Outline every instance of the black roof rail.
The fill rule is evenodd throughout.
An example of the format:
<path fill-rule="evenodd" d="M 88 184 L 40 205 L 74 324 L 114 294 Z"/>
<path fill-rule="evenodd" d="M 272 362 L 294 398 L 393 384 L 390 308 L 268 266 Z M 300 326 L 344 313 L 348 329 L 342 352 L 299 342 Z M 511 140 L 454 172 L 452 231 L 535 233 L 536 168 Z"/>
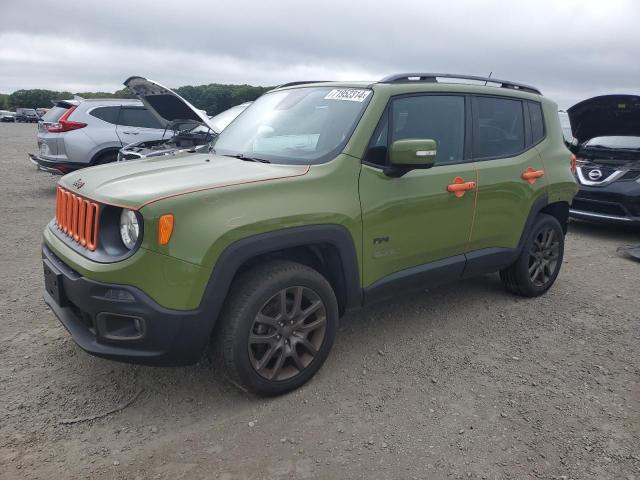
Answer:
<path fill-rule="evenodd" d="M 306 84 L 317 83 L 322 83 L 331 82 L 328 80 L 322 80 L 318 81 L 296 81 L 282 84 L 275 87 L 273 88 L 275 89 L 293 86 Z"/>
<path fill-rule="evenodd" d="M 418 82 L 437 83 L 439 78 L 448 78 L 455 79 L 479 81 L 493 84 L 497 84 L 502 88 L 517 90 L 542 95 L 541 91 L 533 86 L 489 77 L 485 77 L 442 73 L 403 73 L 386 76 L 377 83 L 401 83 Z"/>

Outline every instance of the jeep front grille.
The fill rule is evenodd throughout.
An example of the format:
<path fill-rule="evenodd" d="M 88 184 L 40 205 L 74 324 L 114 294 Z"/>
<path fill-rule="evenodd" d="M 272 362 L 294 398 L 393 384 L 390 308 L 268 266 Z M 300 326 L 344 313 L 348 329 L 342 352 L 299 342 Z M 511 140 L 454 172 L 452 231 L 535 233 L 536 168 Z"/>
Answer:
<path fill-rule="evenodd" d="M 98 242 L 99 212 L 99 204 L 85 199 L 70 192 L 58 186 L 56 194 L 56 213 L 55 222 L 58 228 L 66 235 L 73 240 L 89 250 L 94 251 L 97 247 Z"/>

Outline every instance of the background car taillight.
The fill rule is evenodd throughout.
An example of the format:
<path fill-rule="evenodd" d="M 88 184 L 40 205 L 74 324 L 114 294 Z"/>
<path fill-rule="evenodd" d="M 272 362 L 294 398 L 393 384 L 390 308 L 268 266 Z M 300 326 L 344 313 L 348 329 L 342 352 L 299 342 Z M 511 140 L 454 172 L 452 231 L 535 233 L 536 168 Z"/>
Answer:
<path fill-rule="evenodd" d="M 58 120 L 57 123 L 49 125 L 47 128 L 48 132 L 57 133 L 65 132 L 82 128 L 87 126 L 87 124 L 82 122 L 78 122 L 67 120 L 71 114 L 77 107 L 73 106 L 66 111 Z"/>

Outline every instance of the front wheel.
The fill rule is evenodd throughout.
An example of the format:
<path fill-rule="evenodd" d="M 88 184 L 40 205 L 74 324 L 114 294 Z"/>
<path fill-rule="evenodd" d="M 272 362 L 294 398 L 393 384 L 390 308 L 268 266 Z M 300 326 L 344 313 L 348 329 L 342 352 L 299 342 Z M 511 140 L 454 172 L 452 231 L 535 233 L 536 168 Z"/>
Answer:
<path fill-rule="evenodd" d="M 231 380 L 240 387 L 260 395 L 277 395 L 298 388 L 309 380 L 320 368 L 326 359 L 331 348 L 336 334 L 339 313 L 335 294 L 329 282 L 317 271 L 304 265 L 288 261 L 273 261 L 253 268 L 242 274 L 234 281 L 215 341 L 214 347 L 218 350 Z"/>
<path fill-rule="evenodd" d="M 563 260 L 564 248 L 564 232 L 559 222 L 555 217 L 545 214 L 539 214 L 523 246 L 522 252 L 514 264 L 500 272 L 501 279 L 507 288 L 514 293 L 527 297 L 539 296 L 548 290 L 556 280 Z"/>

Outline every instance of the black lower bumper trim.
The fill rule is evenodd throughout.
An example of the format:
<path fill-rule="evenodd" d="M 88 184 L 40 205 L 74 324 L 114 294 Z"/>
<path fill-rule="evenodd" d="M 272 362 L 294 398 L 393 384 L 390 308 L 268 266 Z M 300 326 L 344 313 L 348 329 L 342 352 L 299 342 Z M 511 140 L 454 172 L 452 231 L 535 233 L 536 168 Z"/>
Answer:
<path fill-rule="evenodd" d="M 203 310 L 173 310 L 162 307 L 140 290 L 130 286 L 96 282 L 83 277 L 63 263 L 47 246 L 43 245 L 42 256 L 46 266 L 47 274 L 55 276 L 57 282 L 48 281 L 44 296 L 46 302 L 79 346 L 90 354 L 109 359 L 131 363 L 162 366 L 177 366 L 194 364 L 200 360 L 207 348 L 212 325 L 210 316 Z M 102 313 L 143 319 L 145 324 L 144 335 L 134 340 L 116 340 L 98 327 L 97 316 Z M 119 291 L 128 293 L 114 297 L 113 292 Z"/>
<path fill-rule="evenodd" d="M 40 169 L 47 172 L 60 175 L 63 175 L 81 168 L 91 166 L 88 164 L 80 164 L 68 162 L 62 162 L 44 159 L 38 155 L 32 154 L 28 154 L 32 163 L 33 163 Z"/>

